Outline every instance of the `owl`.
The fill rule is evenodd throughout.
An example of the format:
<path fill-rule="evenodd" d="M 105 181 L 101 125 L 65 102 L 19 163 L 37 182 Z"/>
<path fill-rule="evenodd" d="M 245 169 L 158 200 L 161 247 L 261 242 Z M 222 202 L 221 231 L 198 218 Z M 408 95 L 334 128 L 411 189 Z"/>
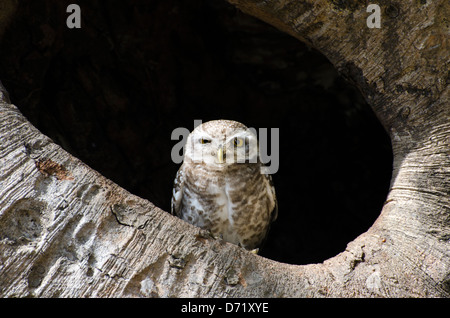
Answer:
<path fill-rule="evenodd" d="M 213 120 L 197 126 L 190 134 L 187 139 L 183 162 L 178 171 L 174 183 L 171 207 L 171 213 L 187 222 L 211 232 L 213 236 L 255 252 L 260 248 L 266 237 L 271 223 L 277 218 L 278 208 L 275 191 L 270 174 L 265 174 L 264 166 L 260 160 L 257 136 L 244 125 L 238 122 L 229 120 Z"/>

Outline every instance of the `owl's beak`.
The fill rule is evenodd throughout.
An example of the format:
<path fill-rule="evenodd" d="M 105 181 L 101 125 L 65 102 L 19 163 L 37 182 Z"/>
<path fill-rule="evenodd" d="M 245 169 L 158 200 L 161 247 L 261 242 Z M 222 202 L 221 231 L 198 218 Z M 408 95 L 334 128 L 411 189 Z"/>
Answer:
<path fill-rule="evenodd" d="M 224 163 L 224 152 L 223 147 L 219 147 L 217 153 L 217 158 L 219 163 Z"/>

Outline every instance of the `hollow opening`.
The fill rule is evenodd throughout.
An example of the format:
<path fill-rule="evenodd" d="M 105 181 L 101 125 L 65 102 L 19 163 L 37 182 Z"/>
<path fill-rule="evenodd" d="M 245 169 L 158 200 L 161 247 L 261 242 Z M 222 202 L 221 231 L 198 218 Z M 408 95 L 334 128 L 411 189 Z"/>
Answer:
<path fill-rule="evenodd" d="M 12 24 L 3 37 L 0 54 L 0 77 L 12 100 L 35 126 L 75 156 L 131 192 L 149 200 L 169 212 L 173 180 L 179 165 L 172 162 L 170 154 L 177 141 L 171 140 L 171 132 L 178 127 L 193 128 L 194 120 L 233 119 L 255 128 L 280 128 L 280 170 L 273 176 L 279 204 L 279 217 L 272 227 L 262 255 L 278 261 L 299 264 L 320 262 L 344 250 L 347 243 L 369 228 L 379 214 L 388 191 L 392 164 L 390 141 L 377 119 L 358 91 L 342 79 L 326 58 L 297 40 L 254 18 L 244 14 L 223 0 L 165 0 L 148 2 L 133 1 L 81 1 L 82 29 L 67 29 L 66 22 L 68 1 L 45 1 L 21 3 Z"/>

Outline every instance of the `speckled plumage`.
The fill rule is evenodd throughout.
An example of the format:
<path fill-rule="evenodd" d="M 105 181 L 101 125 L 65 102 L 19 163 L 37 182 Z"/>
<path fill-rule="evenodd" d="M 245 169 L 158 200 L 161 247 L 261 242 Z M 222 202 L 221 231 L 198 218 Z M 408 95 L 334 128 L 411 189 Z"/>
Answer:
<path fill-rule="evenodd" d="M 216 120 L 204 123 L 195 129 L 187 138 L 185 157 L 175 179 L 172 200 L 172 213 L 184 220 L 194 225 L 211 231 L 214 236 L 221 237 L 226 241 L 239 245 L 247 249 L 252 250 L 260 247 L 266 236 L 271 223 L 277 216 L 277 203 L 274 188 L 270 176 L 263 173 L 261 169 L 262 165 L 259 159 L 256 136 L 242 124 L 234 121 L 224 120 Z M 223 156 L 227 162 L 220 162 L 219 148 L 222 148 Z M 239 139 L 245 140 L 244 144 L 238 147 Z"/>

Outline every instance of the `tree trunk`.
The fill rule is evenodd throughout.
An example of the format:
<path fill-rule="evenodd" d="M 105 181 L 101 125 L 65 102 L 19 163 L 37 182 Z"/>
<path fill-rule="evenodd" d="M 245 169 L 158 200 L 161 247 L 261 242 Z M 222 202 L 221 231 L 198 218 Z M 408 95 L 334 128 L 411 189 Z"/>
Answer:
<path fill-rule="evenodd" d="M 328 57 L 341 74 L 357 85 L 390 135 L 393 147 L 394 163 L 390 192 L 379 217 L 370 229 L 348 244 L 346 250 L 321 264 L 293 265 L 279 263 L 250 253 L 236 246 L 213 239 L 207 233 L 172 216 L 147 201 L 131 194 L 73 157 L 32 126 L 9 101 L 5 90 L 1 86 L 0 121 L 0 297 L 35 297 L 217 297 L 449 297 L 450 291 L 450 113 L 448 97 L 448 40 L 450 8 L 447 1 L 382 1 L 381 28 L 367 28 L 367 4 L 360 1 L 289 1 L 229 0 L 238 8 L 269 23 L 314 47 Z"/>

